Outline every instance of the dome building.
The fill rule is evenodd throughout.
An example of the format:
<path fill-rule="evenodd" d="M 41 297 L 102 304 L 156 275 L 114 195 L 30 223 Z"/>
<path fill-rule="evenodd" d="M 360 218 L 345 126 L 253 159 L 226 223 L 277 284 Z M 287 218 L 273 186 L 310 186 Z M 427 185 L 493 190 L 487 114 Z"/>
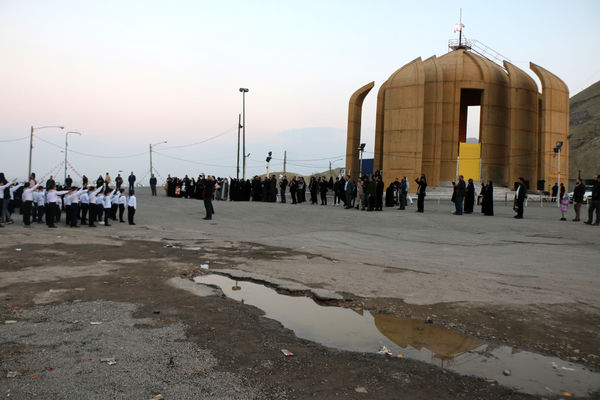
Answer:
<path fill-rule="evenodd" d="M 404 175 L 411 181 L 425 173 L 429 186 L 438 186 L 444 182 L 454 181 L 459 173 L 476 181 L 492 181 L 496 184 L 510 186 L 521 177 L 528 181 L 531 189 L 546 189 L 558 180 L 557 142 L 563 142 L 560 174 L 566 179 L 568 170 L 569 91 L 563 81 L 548 71 L 532 63 L 529 68 L 539 77 L 542 87 L 540 93 L 535 81 L 526 73 L 506 60 L 500 65 L 474 51 L 468 46 L 459 46 L 454 50 L 440 57 L 433 56 L 423 61 L 417 58 L 396 71 L 381 86 L 378 93 L 375 138 L 374 170 L 380 170 L 386 183 Z M 362 101 L 374 86 L 372 82 L 357 90 L 351 97 L 349 107 L 346 170 L 354 180 L 358 177 Z M 479 143 L 467 143 L 467 111 L 469 106 L 480 106 Z"/>

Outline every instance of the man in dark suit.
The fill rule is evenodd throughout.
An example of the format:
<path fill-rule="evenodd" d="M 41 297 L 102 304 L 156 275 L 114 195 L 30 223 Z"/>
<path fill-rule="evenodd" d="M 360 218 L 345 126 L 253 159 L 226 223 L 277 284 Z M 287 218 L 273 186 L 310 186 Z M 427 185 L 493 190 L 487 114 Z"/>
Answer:
<path fill-rule="evenodd" d="M 352 207 L 352 198 L 354 186 L 354 182 L 351 180 L 349 175 L 346 175 L 344 186 L 345 200 L 346 198 L 345 208 L 347 209 L 351 209 Z"/>
<path fill-rule="evenodd" d="M 380 175 L 375 176 L 376 190 L 376 201 L 375 210 L 378 211 L 382 211 L 383 209 L 383 203 L 384 183 Z"/>
<path fill-rule="evenodd" d="M 204 204 L 206 211 L 206 215 L 205 220 L 211 220 L 214 213 L 214 209 L 212 203 L 213 198 L 215 189 L 215 184 L 214 180 L 212 176 L 207 176 L 207 179 L 204 179 L 204 176 L 202 176 L 203 186 L 203 198 Z"/>
<path fill-rule="evenodd" d="M 157 195 L 156 191 L 157 179 L 154 174 L 151 174 L 150 183 L 152 196 L 156 196 Z"/>
<path fill-rule="evenodd" d="M 129 186 L 129 191 L 134 190 L 134 185 L 136 180 L 136 176 L 134 175 L 133 170 L 128 178 Z"/>
<path fill-rule="evenodd" d="M 524 201 L 527 196 L 527 190 L 524 179 L 523 177 L 519 177 L 519 181 L 515 195 L 515 199 L 517 215 L 513 218 L 521 219 L 523 218 L 524 206 Z"/>

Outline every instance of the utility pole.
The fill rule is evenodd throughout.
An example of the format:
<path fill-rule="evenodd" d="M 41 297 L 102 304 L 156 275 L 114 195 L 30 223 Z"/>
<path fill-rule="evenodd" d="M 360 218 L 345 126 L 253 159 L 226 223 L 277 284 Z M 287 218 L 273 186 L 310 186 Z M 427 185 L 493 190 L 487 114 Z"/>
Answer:
<path fill-rule="evenodd" d="M 242 92 L 243 98 L 243 120 L 242 124 L 243 134 L 243 152 L 244 156 L 246 154 L 245 149 L 245 98 L 245 94 L 250 91 L 249 90 L 248 88 L 240 88 L 239 91 Z M 245 181 L 246 177 L 246 157 L 244 157 L 243 164 L 243 178 Z"/>
<path fill-rule="evenodd" d="M 64 169 L 64 177 L 63 184 L 66 180 L 67 176 L 67 167 L 68 163 L 67 159 L 68 141 L 68 135 L 69 133 L 76 134 L 80 136 L 81 136 L 81 133 L 80 132 L 70 131 L 65 133 L 65 147 L 64 154 L 65 152 Z"/>
<path fill-rule="evenodd" d="M 330 160 L 329 162 L 329 167 L 330 177 L 332 177 L 332 171 L 331 164 L 332 164 Z"/>
<path fill-rule="evenodd" d="M 287 155 L 287 151 L 284 150 L 284 154 L 283 171 L 284 176 L 286 173 L 286 165 Z"/>
<path fill-rule="evenodd" d="M 26 179 L 30 180 L 31 176 L 32 168 L 32 155 L 33 145 L 32 143 L 34 130 L 44 129 L 47 128 L 53 128 L 64 129 L 64 126 L 44 126 L 35 128 L 31 125 L 30 132 L 30 140 L 29 159 L 28 178 Z"/>
<path fill-rule="evenodd" d="M 152 160 L 152 144 L 149 144 L 149 149 L 150 165 L 150 177 L 152 174 L 153 169 Z"/>
<path fill-rule="evenodd" d="M 239 181 L 240 165 L 240 130 L 242 126 L 241 123 L 241 114 L 239 114 L 238 123 L 238 129 L 237 148 L 237 168 L 236 179 L 238 179 Z"/>

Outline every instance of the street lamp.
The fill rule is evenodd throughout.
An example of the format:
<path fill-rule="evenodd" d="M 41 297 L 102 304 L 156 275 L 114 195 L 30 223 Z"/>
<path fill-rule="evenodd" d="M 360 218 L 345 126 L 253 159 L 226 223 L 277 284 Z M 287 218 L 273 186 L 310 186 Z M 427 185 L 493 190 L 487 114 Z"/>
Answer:
<path fill-rule="evenodd" d="M 37 130 L 49 128 L 55 128 L 64 129 L 64 126 L 45 126 L 33 128 L 35 127 L 31 126 L 30 135 L 30 144 L 29 159 L 28 180 L 31 178 L 32 162 L 32 156 L 33 144 L 32 142 L 34 130 Z"/>
<path fill-rule="evenodd" d="M 250 91 L 249 90 L 248 88 L 239 88 L 239 91 L 242 92 L 243 100 L 243 115 L 242 119 L 243 137 L 243 154 L 245 155 L 245 125 L 245 94 Z M 246 157 L 244 157 L 243 164 L 243 178 L 245 181 L 246 175 Z"/>
<path fill-rule="evenodd" d="M 360 151 L 359 166 L 359 170 L 358 177 L 360 178 L 362 174 L 362 163 L 364 150 L 366 146 L 366 143 L 361 143 L 359 147 L 358 148 L 359 153 Z"/>
<path fill-rule="evenodd" d="M 556 147 L 554 148 L 554 152 L 557 153 L 558 153 L 558 176 L 557 183 L 559 192 L 560 194 L 560 158 L 561 150 L 563 145 L 563 141 L 557 141 L 556 143 Z M 560 206 L 560 201 L 557 201 L 559 208 Z"/>
<path fill-rule="evenodd" d="M 81 136 L 81 133 L 76 131 L 70 131 L 65 133 L 65 152 L 64 171 L 64 177 L 63 184 L 66 180 L 67 176 L 67 155 L 68 141 L 67 143 L 68 135 L 71 134 L 76 134 L 80 136 Z"/>
<path fill-rule="evenodd" d="M 270 162 L 272 158 L 272 152 L 270 151 L 269 150 L 268 155 L 266 158 L 266 171 L 267 177 L 269 176 L 270 164 Z"/>
<path fill-rule="evenodd" d="M 152 156 L 153 146 L 157 146 L 158 145 L 167 143 L 166 139 L 165 141 L 159 142 L 154 144 L 150 144 L 149 146 L 150 162 L 150 173 L 152 177 L 153 165 L 152 160 Z"/>

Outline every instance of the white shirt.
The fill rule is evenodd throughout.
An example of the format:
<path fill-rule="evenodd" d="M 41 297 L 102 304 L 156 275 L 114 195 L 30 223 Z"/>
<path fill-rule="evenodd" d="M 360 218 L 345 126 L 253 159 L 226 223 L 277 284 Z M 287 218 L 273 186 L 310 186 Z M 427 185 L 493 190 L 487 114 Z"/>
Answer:
<path fill-rule="evenodd" d="M 103 194 L 98 194 L 96 197 L 96 205 L 101 205 L 103 204 L 104 196 Z"/>
<path fill-rule="evenodd" d="M 106 210 L 107 208 L 110 209 L 111 207 L 111 197 L 107 195 L 105 195 L 103 199 L 103 206 Z"/>
<path fill-rule="evenodd" d="M 92 204 L 96 204 L 96 197 L 99 192 L 104 188 L 100 187 L 98 188 L 92 192 L 89 193 L 89 203 Z"/>
<path fill-rule="evenodd" d="M 126 194 L 121 193 L 118 199 L 118 203 L 123 205 L 127 204 L 127 199 L 125 195 Z"/>
<path fill-rule="evenodd" d="M 58 196 L 68 193 L 68 191 L 57 191 L 53 189 L 47 192 L 47 203 L 58 203 L 59 199 L 58 200 Z"/>
<path fill-rule="evenodd" d="M 38 195 L 37 205 L 40 206 L 44 206 L 46 201 L 46 190 L 40 192 L 36 192 Z"/>
<path fill-rule="evenodd" d="M 64 203 L 63 201 L 64 206 L 71 206 L 71 199 L 72 199 L 70 195 L 64 197 Z"/>
<path fill-rule="evenodd" d="M 32 187 L 27 187 L 29 188 L 24 189 L 22 196 L 22 201 L 33 201 L 33 192 L 36 188 L 40 186 L 40 184 L 37 184 Z"/>
<path fill-rule="evenodd" d="M 121 192 L 114 191 L 111 195 L 111 204 L 118 204 L 119 197 L 119 193 Z"/>
<path fill-rule="evenodd" d="M 14 192 L 24 185 L 22 183 L 12 187 L 10 189 L 10 200 L 14 200 Z"/>
<path fill-rule="evenodd" d="M 4 199 L 4 192 L 6 188 L 7 187 L 13 184 L 10 182 L 4 185 L 0 185 L 0 199 Z"/>
<path fill-rule="evenodd" d="M 129 195 L 128 203 L 127 203 L 129 207 L 134 207 L 132 208 L 136 209 L 136 199 L 135 195 L 131 195 L 130 197 Z"/>
<path fill-rule="evenodd" d="M 80 200 L 81 204 L 89 204 L 90 199 L 89 198 L 89 194 L 86 192 L 85 192 L 80 195 Z"/>
<path fill-rule="evenodd" d="M 72 193 L 71 195 L 67 196 L 69 199 L 71 204 L 77 204 L 79 203 L 81 194 L 87 190 L 88 189 L 81 189 L 77 191 Z"/>

